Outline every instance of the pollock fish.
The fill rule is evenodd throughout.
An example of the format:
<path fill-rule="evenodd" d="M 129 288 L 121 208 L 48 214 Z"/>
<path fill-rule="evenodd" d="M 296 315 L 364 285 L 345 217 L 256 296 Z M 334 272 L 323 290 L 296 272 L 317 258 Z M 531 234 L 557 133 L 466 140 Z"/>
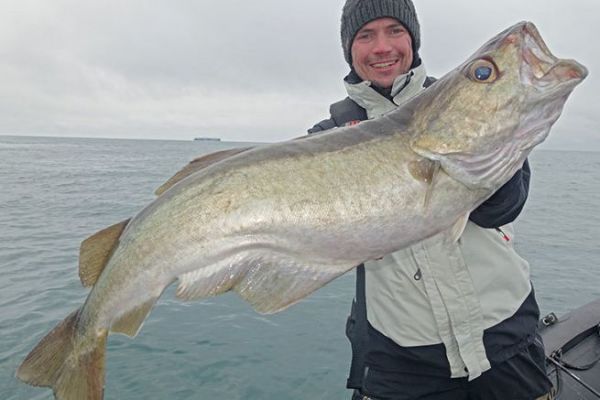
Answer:
<path fill-rule="evenodd" d="M 86 239 L 81 245 L 79 272 L 82 284 L 92 288 L 83 306 L 71 314 L 40 341 L 18 368 L 17 377 L 28 384 L 52 388 L 57 400 L 103 399 L 106 339 L 109 333 L 120 333 L 134 337 L 165 288 L 177 281 L 177 297 L 186 300 L 200 299 L 234 290 L 260 313 L 273 313 L 283 310 L 357 265 L 437 235 L 457 241 L 471 212 L 518 171 L 531 150 L 545 139 L 574 87 L 586 77 L 587 69 L 575 61 L 560 59 L 551 54 L 532 22 L 522 22 L 495 36 L 466 61 L 413 99 L 381 118 L 303 138 L 258 147 L 229 150 L 205 156 L 193 162 L 159 189 L 159 196 L 132 219 L 108 227 Z"/>

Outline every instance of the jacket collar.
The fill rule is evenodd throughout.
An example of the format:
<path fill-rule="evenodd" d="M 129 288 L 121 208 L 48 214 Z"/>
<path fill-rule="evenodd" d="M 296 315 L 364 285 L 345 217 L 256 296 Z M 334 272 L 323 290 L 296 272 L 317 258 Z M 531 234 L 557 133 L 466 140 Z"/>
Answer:
<path fill-rule="evenodd" d="M 422 90 L 426 77 L 426 72 L 423 62 L 420 65 L 410 70 L 405 74 L 399 75 L 394 81 L 390 94 L 391 100 L 387 98 L 374 89 L 370 81 L 357 81 L 357 79 L 353 79 L 356 75 L 352 73 L 344 80 L 345 87 L 349 97 L 367 111 L 367 115 L 369 119 L 375 118 L 393 110 L 400 105 L 412 98 Z"/>

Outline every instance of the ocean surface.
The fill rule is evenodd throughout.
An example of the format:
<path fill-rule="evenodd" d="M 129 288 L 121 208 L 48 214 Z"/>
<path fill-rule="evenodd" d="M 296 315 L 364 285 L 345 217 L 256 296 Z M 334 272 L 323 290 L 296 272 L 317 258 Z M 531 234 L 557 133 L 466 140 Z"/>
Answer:
<path fill-rule="evenodd" d="M 83 302 L 88 292 L 79 282 L 77 268 L 79 243 L 94 232 L 133 215 L 154 198 L 153 191 L 191 159 L 204 153 L 242 145 L 238 143 L 17 137 L 0 137 L 0 400 L 52 399 L 51 390 L 24 385 L 14 378 L 16 367 L 38 340 Z M 109 400 L 268 399 L 348 399 L 345 383 L 350 354 L 343 330 L 354 288 L 354 276 L 350 272 L 284 312 L 270 316 L 261 316 L 234 295 L 226 295 L 186 304 L 175 299 L 173 286 L 166 291 L 147 320 L 139 336 L 133 340 L 121 335 L 109 336 L 105 398 Z M 598 266 L 600 252 L 600 152 L 536 151 L 531 158 L 533 177 L 530 198 L 517 224 L 516 246 L 532 266 L 532 277 L 543 314 L 552 311 L 560 314 L 600 297 Z"/>

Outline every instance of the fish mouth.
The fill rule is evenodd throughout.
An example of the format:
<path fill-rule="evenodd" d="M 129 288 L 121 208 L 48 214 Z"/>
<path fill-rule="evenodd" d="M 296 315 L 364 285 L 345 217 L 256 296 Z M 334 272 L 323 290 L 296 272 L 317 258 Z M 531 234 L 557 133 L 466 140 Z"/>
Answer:
<path fill-rule="evenodd" d="M 521 68 L 521 77 L 524 82 L 532 85 L 541 91 L 551 91 L 554 95 L 558 92 L 571 90 L 588 75 L 588 71 L 584 66 L 573 60 L 560 59 L 553 55 L 545 43 L 535 25 L 530 22 L 524 22 L 519 25 L 523 39 L 521 43 L 521 53 L 524 61 Z M 506 40 L 513 40 L 510 34 Z"/>

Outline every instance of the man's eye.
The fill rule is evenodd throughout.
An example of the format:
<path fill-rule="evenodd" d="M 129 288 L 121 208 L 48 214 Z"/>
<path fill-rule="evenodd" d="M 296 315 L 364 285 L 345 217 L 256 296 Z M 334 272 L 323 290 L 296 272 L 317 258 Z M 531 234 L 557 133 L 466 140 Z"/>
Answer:
<path fill-rule="evenodd" d="M 361 40 L 367 40 L 371 37 L 370 33 L 358 33 L 356 39 Z"/>

